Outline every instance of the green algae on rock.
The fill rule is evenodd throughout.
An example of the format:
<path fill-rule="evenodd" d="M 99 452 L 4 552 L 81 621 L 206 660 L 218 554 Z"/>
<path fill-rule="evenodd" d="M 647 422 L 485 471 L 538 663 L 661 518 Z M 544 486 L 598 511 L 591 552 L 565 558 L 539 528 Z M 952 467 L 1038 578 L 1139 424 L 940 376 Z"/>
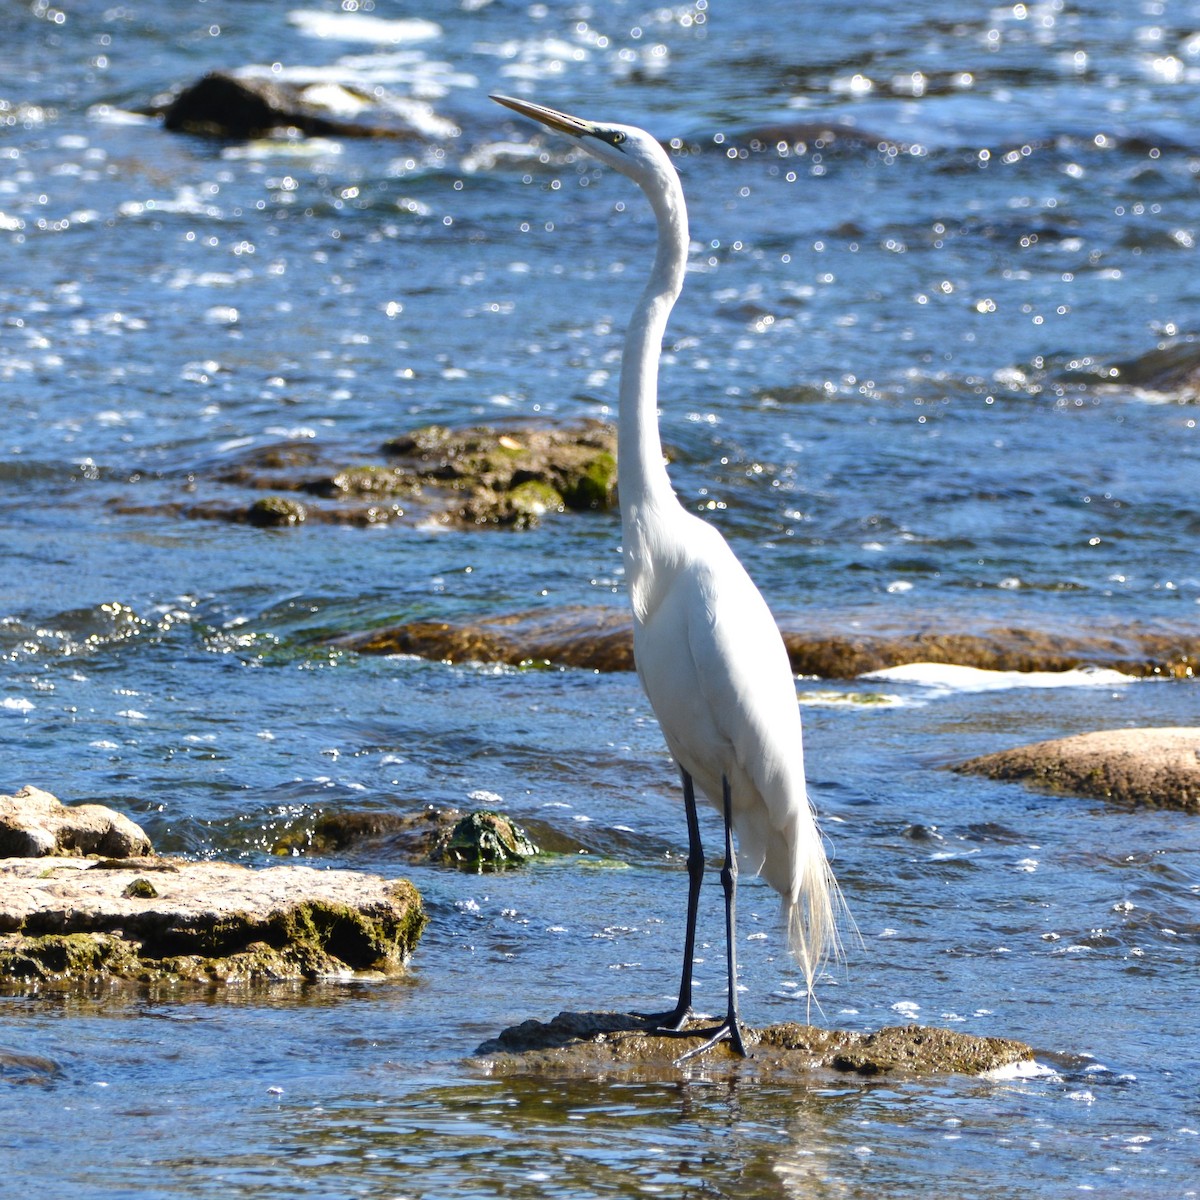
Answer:
<path fill-rule="evenodd" d="M 1169 809 L 1200 813 L 1200 726 L 1100 731 L 1037 743 L 974 758 L 953 767 L 955 771 L 994 779 L 1018 781 L 1033 789 L 1106 800 L 1134 807 Z"/>
<path fill-rule="evenodd" d="M 955 1073 L 977 1075 L 1033 1061 L 1035 1052 L 1026 1044 L 1008 1038 L 978 1036 L 944 1029 L 918 1026 L 890 1027 L 869 1033 L 828 1030 L 792 1022 L 742 1031 L 750 1057 L 742 1059 L 723 1042 L 684 1064 L 677 1064 L 678 1057 L 702 1039 L 706 1021 L 692 1021 L 693 1035 L 669 1036 L 647 1028 L 645 1022 L 630 1014 L 563 1012 L 549 1022 L 530 1020 L 506 1030 L 477 1049 L 476 1057 L 487 1072 L 498 1075 L 525 1074 L 625 1075 L 645 1080 L 678 1078 L 681 1071 L 750 1074 L 762 1077 L 801 1074 L 822 1070 L 866 1076 L 924 1076 Z"/>

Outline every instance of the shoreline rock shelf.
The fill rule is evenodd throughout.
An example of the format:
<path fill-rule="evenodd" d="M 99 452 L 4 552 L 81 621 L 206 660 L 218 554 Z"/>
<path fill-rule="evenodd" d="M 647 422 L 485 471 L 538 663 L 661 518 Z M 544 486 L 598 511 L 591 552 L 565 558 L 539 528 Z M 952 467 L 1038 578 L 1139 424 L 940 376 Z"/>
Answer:
<path fill-rule="evenodd" d="M 410 882 L 345 870 L 325 870 L 293 865 L 256 869 L 230 863 L 184 861 L 143 853 L 133 857 L 86 857 L 76 849 L 65 856 L 41 840 L 45 850 L 38 856 L 0 858 L 0 987 L 71 986 L 121 980 L 139 983 L 240 983 L 402 973 L 427 921 L 419 895 Z M 101 806 L 62 807 L 51 794 L 27 787 L 13 796 L 0 797 L 0 835 L 17 839 L 22 806 L 29 810 L 31 827 L 42 830 L 49 814 L 65 829 L 79 811 L 91 822 Z M 143 838 L 137 826 L 120 818 Z"/>

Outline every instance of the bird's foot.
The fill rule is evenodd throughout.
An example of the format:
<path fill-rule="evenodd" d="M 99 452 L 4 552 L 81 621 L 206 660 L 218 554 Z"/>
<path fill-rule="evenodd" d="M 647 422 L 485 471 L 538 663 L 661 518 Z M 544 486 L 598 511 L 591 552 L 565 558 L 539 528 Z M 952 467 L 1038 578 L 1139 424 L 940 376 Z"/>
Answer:
<path fill-rule="evenodd" d="M 682 1036 L 708 1036 L 702 1044 L 687 1051 L 674 1061 L 674 1065 L 678 1066 L 686 1061 L 703 1053 L 724 1041 L 728 1041 L 734 1053 L 744 1058 L 749 1056 L 743 1040 L 738 1020 L 728 1018 L 718 1026 L 696 1030 L 691 1029 L 680 1031 Z"/>
<path fill-rule="evenodd" d="M 690 1006 L 682 1007 L 678 1006 L 673 1009 L 665 1012 L 655 1013 L 647 1013 L 637 1012 L 630 1014 L 646 1024 L 651 1032 L 656 1032 L 666 1034 L 683 1034 L 685 1026 L 694 1014 Z"/>

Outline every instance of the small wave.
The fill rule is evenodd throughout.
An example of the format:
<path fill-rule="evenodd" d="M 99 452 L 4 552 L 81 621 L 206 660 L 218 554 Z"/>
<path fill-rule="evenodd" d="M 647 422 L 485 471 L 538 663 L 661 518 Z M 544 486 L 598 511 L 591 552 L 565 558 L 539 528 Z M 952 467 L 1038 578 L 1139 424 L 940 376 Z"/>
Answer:
<path fill-rule="evenodd" d="M 866 673 L 858 679 L 912 684 L 942 692 L 977 692 L 1018 688 L 1055 688 L 1088 686 L 1107 687 L 1122 686 L 1136 681 L 1134 677 L 1112 669 L 1086 667 L 1063 671 L 1001 671 L 950 664 L 932 663 L 910 663 Z"/>
<path fill-rule="evenodd" d="M 1024 1080 L 1037 1078 L 1060 1079 L 1061 1077 L 1053 1068 L 1032 1060 L 1023 1060 L 990 1069 L 981 1073 L 981 1078 L 998 1081 Z"/>
<path fill-rule="evenodd" d="M 382 45 L 431 40 L 441 36 L 442 28 L 433 21 L 417 18 L 386 19 L 358 13 L 335 13 L 304 9 L 289 13 L 289 22 L 306 35 L 323 40 L 346 41 Z"/>

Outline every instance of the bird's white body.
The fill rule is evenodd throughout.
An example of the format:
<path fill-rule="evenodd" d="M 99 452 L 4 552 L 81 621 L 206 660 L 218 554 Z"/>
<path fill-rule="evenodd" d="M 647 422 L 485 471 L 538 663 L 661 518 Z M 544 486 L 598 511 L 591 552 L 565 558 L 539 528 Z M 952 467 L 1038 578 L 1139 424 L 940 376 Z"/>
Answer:
<path fill-rule="evenodd" d="M 589 123 L 530 103 L 499 98 L 500 102 L 576 138 L 586 150 L 637 182 L 654 210 L 659 231 L 654 265 L 627 329 L 620 384 L 618 432 L 618 480 L 625 569 L 633 616 L 635 660 L 640 679 L 672 754 L 684 773 L 685 797 L 689 778 L 720 812 L 728 802 L 742 866 L 763 876 L 781 897 L 790 946 L 805 973 L 810 993 L 817 968 L 836 944 L 836 889 L 806 791 L 800 715 L 789 660 L 778 628 L 763 597 L 719 531 L 681 507 L 667 476 L 658 429 L 658 365 L 667 319 L 683 285 L 689 241 L 686 207 L 678 176 L 666 152 L 647 132 L 628 126 Z M 733 957 L 730 947 L 731 1024 L 736 1029 Z"/>

